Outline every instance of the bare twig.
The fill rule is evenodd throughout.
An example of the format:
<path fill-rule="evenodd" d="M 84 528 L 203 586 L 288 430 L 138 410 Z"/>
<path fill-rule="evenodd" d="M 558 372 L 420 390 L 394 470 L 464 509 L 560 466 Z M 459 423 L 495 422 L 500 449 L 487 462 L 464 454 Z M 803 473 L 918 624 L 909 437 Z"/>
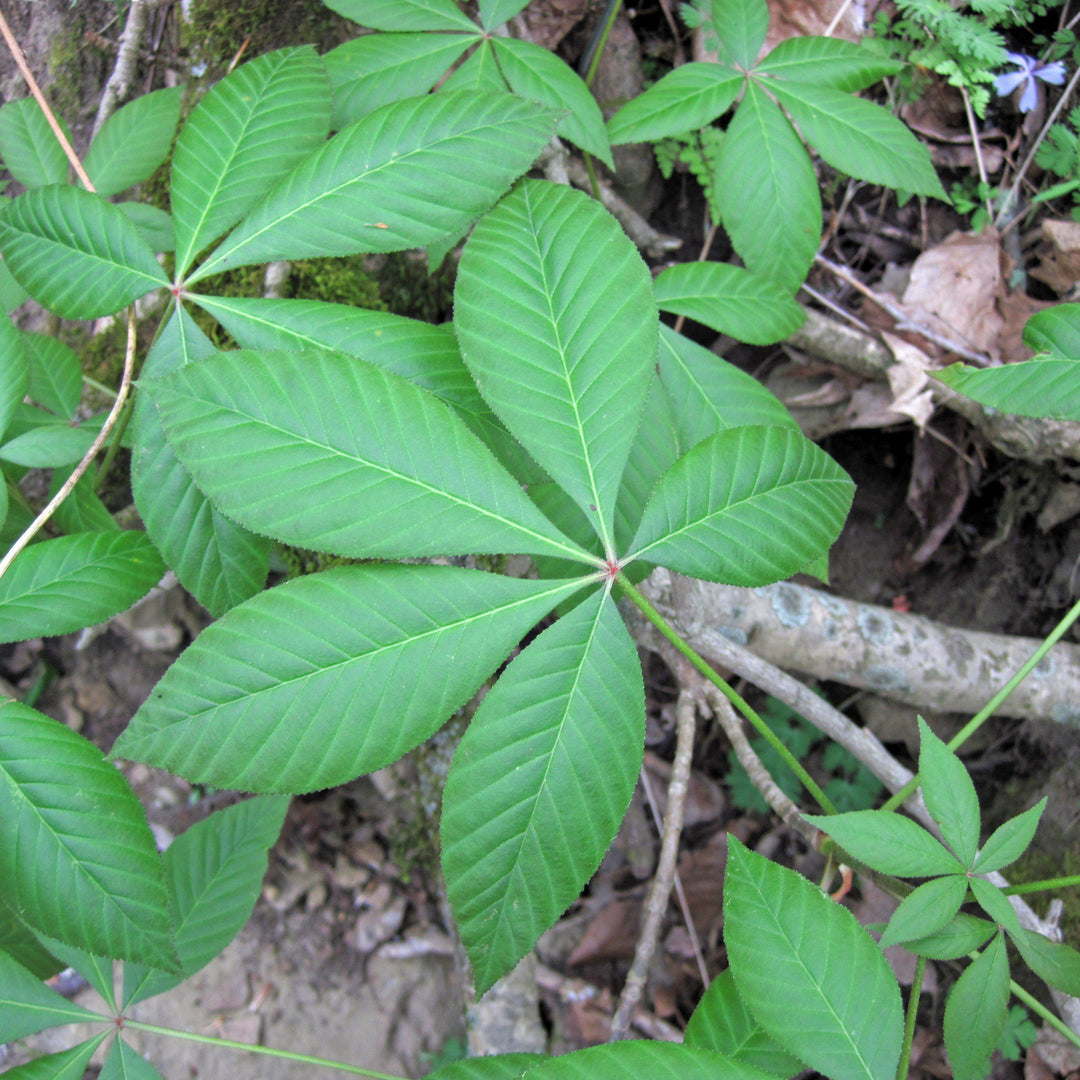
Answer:
<path fill-rule="evenodd" d="M 961 83 L 960 88 L 966 117 L 971 135 L 980 179 L 986 192 L 985 203 L 989 222 L 993 220 L 993 206 L 988 190 L 988 178 L 983 157 L 979 135 L 974 114 L 966 88 Z"/>
<path fill-rule="evenodd" d="M 843 2 L 825 30 L 823 36 L 830 37 L 835 31 L 851 3 L 851 0 L 843 0 Z"/>
<path fill-rule="evenodd" d="M 56 494 L 14 543 L 0 562 L 0 578 L 7 570 L 12 562 L 71 492 L 109 436 L 123 407 L 129 393 L 134 363 L 136 340 L 135 308 L 131 305 L 128 309 L 128 328 L 127 343 L 122 381 L 114 403 L 102 428 L 86 453 Z"/>
<path fill-rule="evenodd" d="M 33 96 L 40 106 L 51 129 L 53 131 L 80 180 L 88 190 L 93 192 L 94 188 L 81 162 L 44 96 L 27 62 L 24 54 L 0 10 L 0 33 L 26 82 Z"/>
<path fill-rule="evenodd" d="M 92 131 L 92 138 L 96 136 L 127 93 L 134 74 L 139 52 L 147 21 L 148 7 L 147 0 L 131 0 L 126 22 L 118 43 L 117 59 L 102 94 Z"/>
<path fill-rule="evenodd" d="M 661 923 L 670 895 L 676 865 L 686 791 L 688 786 L 695 731 L 695 700 L 690 691 L 680 692 L 676 707 L 677 727 L 677 742 L 668 795 L 659 862 L 646 903 L 646 918 L 637 942 L 634 958 L 613 1019 L 609 1041 L 616 1041 L 624 1038 L 643 989 L 660 930 Z"/>

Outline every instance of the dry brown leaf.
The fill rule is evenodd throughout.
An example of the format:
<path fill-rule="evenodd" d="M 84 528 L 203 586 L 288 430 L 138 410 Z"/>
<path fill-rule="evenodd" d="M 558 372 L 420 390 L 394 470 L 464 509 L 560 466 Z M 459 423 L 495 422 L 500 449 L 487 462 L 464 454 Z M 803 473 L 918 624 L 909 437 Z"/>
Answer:
<path fill-rule="evenodd" d="M 1035 1042 L 1027 1048 L 1025 1071 L 1025 1080 L 1042 1080 L 1046 1077 L 1065 1076 L 1080 1071 L 1080 1050 L 1071 1043 L 1065 1040 L 1061 1034 L 1045 1024 L 1041 1029 Z"/>
<path fill-rule="evenodd" d="M 684 806 L 683 825 L 688 826 L 717 821 L 723 813 L 726 803 L 722 789 L 699 770 L 691 770 Z M 650 752 L 646 752 L 643 763 L 653 782 L 653 793 L 656 800 L 658 813 L 663 817 L 666 813 L 667 799 L 667 788 L 671 774 L 671 765 Z"/>
<path fill-rule="evenodd" d="M 727 856 L 727 832 L 721 832 L 712 838 L 707 845 L 682 855 L 678 863 L 678 871 L 696 931 L 700 940 L 708 939 L 713 928 L 722 924 L 722 885 Z"/>
<path fill-rule="evenodd" d="M 997 301 L 1005 295 L 1000 270 L 1000 249 L 997 234 L 990 229 L 981 233 L 954 233 L 942 243 L 922 253 L 912 266 L 909 282 L 902 298 L 901 306 L 913 321 L 977 350 L 996 355 L 997 339 L 1004 323 L 997 310 Z"/>
<path fill-rule="evenodd" d="M 926 372 L 936 366 L 929 356 L 919 348 L 897 335 L 883 332 L 883 337 L 893 353 L 896 361 L 886 372 L 893 399 L 890 411 L 911 418 L 921 431 L 934 411 L 933 392 Z"/>
<path fill-rule="evenodd" d="M 1080 222 L 1057 220 L 1043 221 L 1041 228 L 1043 239 L 1036 250 L 1036 254 L 1039 258 L 1039 264 L 1030 271 L 1032 277 L 1043 282 L 1060 295 L 1072 290 L 1080 279 Z"/>
<path fill-rule="evenodd" d="M 642 902 L 640 898 L 616 898 L 603 906 L 589 923 L 583 937 L 569 957 L 568 963 L 572 965 L 601 960 L 628 959 L 633 957 L 640 928 Z"/>
<path fill-rule="evenodd" d="M 960 517 L 971 490 L 968 466 L 955 447 L 925 434 L 915 440 L 912 466 L 906 503 L 918 519 L 924 531 L 924 538 L 909 558 L 912 568 L 921 567 L 930 559 Z M 942 420 L 948 436 L 959 430 L 955 416 L 949 415 Z"/>

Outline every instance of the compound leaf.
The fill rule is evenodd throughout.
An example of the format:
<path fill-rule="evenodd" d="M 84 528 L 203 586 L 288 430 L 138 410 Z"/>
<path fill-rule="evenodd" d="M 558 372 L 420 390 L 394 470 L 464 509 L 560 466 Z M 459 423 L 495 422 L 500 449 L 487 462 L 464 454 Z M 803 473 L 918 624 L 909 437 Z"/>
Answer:
<path fill-rule="evenodd" d="M 531 163 L 550 137 L 559 116 L 552 110 L 504 93 L 446 92 L 392 103 L 344 129 L 284 179 L 252 212 L 192 276 L 191 281 L 241 265 L 277 259 L 392 251 L 421 246 L 462 230 L 488 208 Z"/>
<path fill-rule="evenodd" d="M 224 513 L 256 531 L 296 545 L 353 557 L 407 557 L 484 552 L 557 554 L 593 561 L 550 524 L 474 435 L 443 403 L 404 379 L 356 359 L 329 352 L 261 354 L 242 350 L 219 354 L 148 384 L 169 440 L 201 489 Z"/>
<path fill-rule="evenodd" d="M 508 92 L 508 86 L 496 62 L 490 38 L 484 38 L 466 59 L 449 76 L 440 88 L 440 93 L 453 92 L 465 90 L 504 94 Z"/>
<path fill-rule="evenodd" d="M 73 534 L 31 545 L 19 554 L 0 581 L 0 641 L 9 642 L 68 633 L 103 621 L 125 610 L 147 593 L 165 573 L 165 566 L 149 539 L 142 532 L 114 530 Z"/>
<path fill-rule="evenodd" d="M 853 497 L 853 484 L 840 467 L 823 450 L 789 427 L 739 427 L 711 435 L 682 456 L 661 478 L 646 508 L 637 536 L 631 545 L 632 555 L 692 576 L 736 585 L 759 586 L 787 578 L 829 548 L 841 529 Z"/>
<path fill-rule="evenodd" d="M 779 43 L 754 69 L 755 76 L 767 75 L 782 79 L 812 83 L 816 87 L 827 87 L 839 91 L 856 92 L 902 70 L 904 65 L 899 61 L 874 54 L 856 44 L 841 39 L 816 36 L 793 36 Z"/>
<path fill-rule="evenodd" d="M 107 1036 L 108 1032 L 104 1032 L 64 1051 L 45 1055 L 8 1070 L 3 1075 L 12 1080 L 81 1080 L 94 1053 Z"/>
<path fill-rule="evenodd" d="M 879 944 L 883 949 L 895 944 L 927 937 L 939 931 L 955 917 L 967 894 L 968 889 L 966 876 L 955 873 L 931 879 L 916 888 L 904 898 L 892 916 Z"/>
<path fill-rule="evenodd" d="M 570 109 L 569 113 L 558 124 L 557 133 L 601 160 L 611 169 L 615 169 L 602 113 L 588 86 L 567 64 L 549 51 L 530 42 L 508 37 L 493 37 L 491 42 L 496 60 L 512 92 L 523 98 L 557 109 Z"/>
<path fill-rule="evenodd" d="M 617 222 L 592 199 L 565 186 L 529 179 L 477 224 L 462 256 L 455 293 L 455 324 L 464 359 L 483 395 L 508 429 L 587 514 L 610 553 L 614 507 L 620 482 L 640 420 L 655 365 L 658 322 L 648 269 Z M 492 282 L 498 282 L 498 304 L 491 304 Z"/>
<path fill-rule="evenodd" d="M 51 1027 L 100 1019 L 96 1014 L 66 999 L 43 983 L 42 979 L 0 950 L 0 1041 L 7 1042 Z"/>
<path fill-rule="evenodd" d="M 822 224 L 818 183 L 805 148 L 788 120 L 760 86 L 751 80 L 741 103 L 726 132 L 713 185 L 720 201 L 722 220 L 734 246 L 750 270 L 792 292 L 803 282 L 820 240 Z"/>
<path fill-rule="evenodd" d="M 792 1077 L 806 1069 L 804 1063 L 774 1041 L 754 1018 L 739 995 L 732 972 L 729 967 L 712 981 L 693 1012 L 685 1031 L 685 1044 L 711 1050 L 760 1069 L 777 1077 Z"/>
<path fill-rule="evenodd" d="M 524 1073 L 521 1080 L 639 1080 L 643 1077 L 658 1080 L 777 1080 L 753 1066 L 731 1060 L 708 1049 L 660 1041 L 629 1040 L 603 1046 L 593 1046 L 556 1057 L 547 1058 Z"/>
<path fill-rule="evenodd" d="M 193 109 L 178 138 L 172 162 L 170 197 L 175 226 L 177 280 L 183 280 L 198 252 L 242 218 L 278 180 L 321 144 L 329 131 L 330 95 L 325 69 L 312 46 L 278 50 L 241 65 L 214 86 Z"/>
<path fill-rule="evenodd" d="M 1080 360 L 1080 304 L 1059 304 L 1035 314 L 1027 321 L 1023 333 L 1023 342 L 1036 351 L 1045 351 L 1062 358 Z"/>
<path fill-rule="evenodd" d="M 161 1080 L 161 1074 L 140 1054 L 119 1036 L 113 1043 L 99 1076 L 99 1080 Z"/>
<path fill-rule="evenodd" d="M 1050 985 L 1073 997 L 1080 996 L 1080 954 L 1074 949 L 1062 943 L 1053 942 L 1034 931 L 1021 929 L 1010 932 L 1010 936 L 1025 962 L 1037 975 Z"/>
<path fill-rule="evenodd" d="M 65 319 L 86 319 L 114 313 L 143 294 L 169 282 L 150 248 L 121 211 L 98 196 L 74 186 L 55 185 L 30 189 L 7 205 L 0 214 L 0 245 L 5 263 L 14 277 L 35 299 Z"/>
<path fill-rule="evenodd" d="M 0 151 L 4 166 L 16 180 L 27 188 L 67 183 L 69 163 L 63 148 L 49 124 L 38 102 L 31 97 L 5 102 L 0 111 Z"/>
<path fill-rule="evenodd" d="M 74 421 L 82 394 L 82 372 L 80 362 L 73 349 L 55 337 L 41 333 L 23 332 L 22 339 L 26 358 L 29 365 L 29 383 L 26 391 L 37 404 L 70 421 Z"/>
<path fill-rule="evenodd" d="M 25 922 L 43 933 L 94 954 L 145 962 L 169 971 L 178 967 L 171 943 L 172 929 L 161 861 L 140 803 L 121 775 L 90 742 L 58 722 L 16 701 L 0 703 L 0 817 L 19 843 L 0 846 L 0 866 L 8 900 Z"/>
<path fill-rule="evenodd" d="M 944 1037 L 955 1080 L 983 1080 L 989 1070 L 991 1054 L 997 1045 L 1005 1023 L 1009 994 L 1009 967 L 1003 935 L 999 933 L 977 958 L 961 975 L 949 994 L 944 1015 Z"/>
<path fill-rule="evenodd" d="M 261 590 L 267 578 L 270 543 L 265 537 L 255 535 L 225 517 L 204 495 L 167 441 L 154 403 L 139 393 L 131 423 L 133 435 L 132 488 L 135 502 L 148 534 L 186 589 L 215 617 Z M 176 307 L 144 362 L 143 378 L 161 376 L 184 365 L 212 354 L 216 349 L 181 306 Z"/>
<path fill-rule="evenodd" d="M 539 618 L 581 586 L 579 582 L 525 581 L 452 567 L 391 564 L 342 567 L 295 579 L 244 602 L 206 629 L 172 666 L 117 741 L 112 754 L 155 764 L 201 783 L 265 792 L 304 792 L 333 786 L 392 762 L 434 732 L 463 703 Z"/>
<path fill-rule="evenodd" d="M 1023 813 L 1008 820 L 996 829 L 981 848 L 972 868 L 974 873 L 987 873 L 1005 868 L 1021 856 L 1031 842 L 1048 800 L 1045 796 L 1040 802 Z"/>
<path fill-rule="evenodd" d="M 472 963 L 478 995 L 514 966 L 580 893 L 616 833 L 630 799 L 641 764 L 644 739 L 644 702 L 640 663 L 617 609 L 605 590 L 593 594 L 540 635 L 513 661 L 481 704 L 461 741 L 446 783 L 441 826 L 442 862 L 450 901 Z"/>
<path fill-rule="evenodd" d="M 765 40 L 769 22 L 769 9 L 765 0 L 712 0 L 711 8 L 712 20 L 719 37 L 720 53 L 721 58 L 746 70 L 752 66 Z"/>
<path fill-rule="evenodd" d="M 144 94 L 125 105 L 110 116 L 93 141 L 84 161 L 84 167 L 99 195 L 107 197 L 118 193 L 148 178 L 168 155 L 179 118 L 184 87 L 176 86 Z"/>
<path fill-rule="evenodd" d="M 24 337 L 7 315 L 0 313 L 0 438 L 5 434 L 11 418 L 28 393 L 30 372 Z"/>
<path fill-rule="evenodd" d="M 685 64 L 668 73 L 646 91 L 625 104 L 608 122 L 608 135 L 612 145 L 640 141 L 652 141 L 704 127 L 728 110 L 744 82 L 743 74 L 713 63 L 694 61 Z"/>
<path fill-rule="evenodd" d="M 477 27 L 456 5 L 452 0 L 328 0 L 327 4 L 331 9 L 363 26 L 382 31 L 441 31 L 466 30 L 476 31 Z"/>
<path fill-rule="evenodd" d="M 881 951 L 852 914 L 800 875 L 751 852 L 732 836 L 729 840 L 724 892 L 724 938 L 739 994 L 757 1020 L 773 1038 L 813 1068 L 835 1080 L 879 1080 L 894 1074 L 902 1043 L 903 1019 L 899 987 Z"/>
<path fill-rule="evenodd" d="M 479 13 L 481 24 L 485 30 L 490 31 L 500 26 L 527 6 L 528 0 L 479 0 Z"/>
<path fill-rule="evenodd" d="M 124 966 L 124 1008 L 165 991 L 202 968 L 228 945 L 250 916 L 266 873 L 268 848 L 277 840 L 289 801 L 287 797 L 265 796 L 248 800 L 212 814 L 176 838 L 162 856 L 176 926 L 175 945 L 183 972 L 183 977 L 130 964 Z"/>
<path fill-rule="evenodd" d="M 946 200 L 947 196 L 935 171 L 927 150 L 905 126 L 882 107 L 838 90 L 811 84 L 774 80 L 768 86 L 797 124 L 806 139 L 830 165 L 858 179 Z"/>
<path fill-rule="evenodd" d="M 965 956 L 981 947 L 996 930 L 996 925 L 984 919 L 960 913 L 947 924 L 933 934 L 905 942 L 904 948 L 918 955 L 933 959 L 950 960 Z"/>
<path fill-rule="evenodd" d="M 518 1052 L 480 1056 L 455 1061 L 441 1067 L 428 1074 L 428 1080 L 519 1080 L 526 1068 L 545 1060 L 545 1055 L 534 1053 Z"/>
<path fill-rule="evenodd" d="M 956 857 L 926 830 L 909 819 L 895 813 L 867 810 L 820 817 L 806 815 L 808 820 L 830 836 L 856 859 L 881 872 L 904 877 L 920 877 L 959 873 L 965 869 Z"/>
<path fill-rule="evenodd" d="M 805 312 L 788 291 L 742 268 L 714 262 L 689 262 L 663 269 L 654 282 L 655 301 L 661 310 L 688 317 L 744 342 L 761 345 L 769 344 L 785 338 L 805 322 Z"/>

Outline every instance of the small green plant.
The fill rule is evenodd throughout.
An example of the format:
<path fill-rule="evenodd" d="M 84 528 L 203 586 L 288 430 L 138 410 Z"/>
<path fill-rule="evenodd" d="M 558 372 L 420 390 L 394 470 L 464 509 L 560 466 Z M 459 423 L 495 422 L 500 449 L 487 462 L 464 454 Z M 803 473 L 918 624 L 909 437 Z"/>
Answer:
<path fill-rule="evenodd" d="M 981 232 L 989 220 L 987 204 L 998 198 L 1000 193 L 999 189 L 979 180 L 972 174 L 951 186 L 950 195 L 953 206 L 961 215 L 970 215 L 970 229 L 975 232 Z"/>
<path fill-rule="evenodd" d="M 998 1049 L 1007 1060 L 1014 1061 L 1020 1060 L 1024 1052 L 1038 1037 L 1038 1031 L 1027 1010 L 1022 1005 L 1014 1005 L 1009 1008 L 998 1045 Z"/>
<path fill-rule="evenodd" d="M 713 183 L 713 177 L 719 164 L 720 149 L 723 139 L 723 131 L 709 124 L 695 132 L 670 136 L 657 142 L 654 149 L 658 167 L 665 179 L 671 176 L 677 163 L 683 165 L 700 184 L 709 207 L 710 215 L 713 220 L 719 220 L 720 201 Z"/>

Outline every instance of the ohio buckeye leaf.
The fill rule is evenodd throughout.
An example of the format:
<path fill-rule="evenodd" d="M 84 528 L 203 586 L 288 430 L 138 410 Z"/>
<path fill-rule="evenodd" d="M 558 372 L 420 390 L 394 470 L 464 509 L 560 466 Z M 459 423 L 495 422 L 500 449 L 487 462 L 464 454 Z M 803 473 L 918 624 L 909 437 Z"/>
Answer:
<path fill-rule="evenodd" d="M 716 1080 L 719 1076 L 726 1080 L 776 1080 L 767 1073 L 750 1065 L 735 1061 L 708 1049 L 661 1041 L 628 1040 L 604 1046 L 593 1046 L 556 1057 L 549 1057 L 523 1073 L 522 1080 L 636 1080 L 644 1076 L 654 1080 Z"/>
<path fill-rule="evenodd" d="M 1009 966 L 1003 935 L 999 932 L 973 963 L 967 967 L 949 993 L 944 1014 L 944 1037 L 954 1077 L 958 1080 L 983 1080 L 989 1070 L 991 1054 L 997 1046 L 1005 1024 L 1009 995 Z"/>
<path fill-rule="evenodd" d="M 331 9 L 363 26 L 382 31 L 442 31 L 469 30 L 475 32 L 478 27 L 457 6 L 452 0 L 328 0 L 327 4 Z"/>
<path fill-rule="evenodd" d="M 0 1040 L 6 1042 L 51 1027 L 100 1019 L 94 1013 L 66 999 L 43 983 L 42 979 L 0 950 Z"/>
<path fill-rule="evenodd" d="M 580 582 L 526 581 L 452 567 L 392 564 L 341 567 L 293 580 L 245 601 L 205 630 L 169 670 L 115 744 L 113 754 L 165 767 L 196 782 L 263 792 L 304 792 L 333 786 L 390 763 L 437 730 L 497 666 L 532 625 L 560 601 L 581 587 Z M 421 682 L 406 673 L 425 672 Z"/>
<path fill-rule="evenodd" d="M 1018 415 L 1080 421 L 1080 359 L 1065 359 L 1049 354 L 1032 360 L 1008 364 L 988 369 L 980 369 L 957 363 L 933 373 L 933 377 L 955 390 L 985 406 Z"/>
<path fill-rule="evenodd" d="M 65 151 L 48 122 L 38 102 L 32 97 L 7 101 L 0 109 L 0 151 L 4 166 L 18 182 L 28 188 L 54 184 L 66 184 L 68 177 L 69 164 Z"/>
<path fill-rule="evenodd" d="M 108 1035 L 106 1031 L 66 1050 L 42 1056 L 5 1071 L 4 1075 L 11 1080 L 78 1080 L 85 1075 L 86 1069 L 94 1053 Z"/>
<path fill-rule="evenodd" d="M 902 70 L 904 65 L 899 61 L 874 54 L 856 44 L 838 38 L 802 35 L 789 37 L 780 43 L 754 67 L 754 76 L 766 76 L 803 82 L 840 91 L 856 92 Z"/>
<path fill-rule="evenodd" d="M 19 843 L 0 846 L 0 863 L 7 901 L 32 928 L 94 954 L 141 961 L 169 971 L 179 967 L 171 945 L 172 928 L 161 862 L 142 807 L 122 776 L 90 742 L 58 722 L 16 701 L 0 703 L 0 815 Z"/>
<path fill-rule="evenodd" d="M 542 633 L 510 665 L 484 699 L 464 734 L 446 782 L 441 823 L 442 864 L 451 905 L 471 960 L 478 994 L 482 994 L 520 959 L 579 894 L 619 828 L 639 773 L 644 740 L 644 697 L 637 651 L 606 589 L 592 595 Z"/>
<path fill-rule="evenodd" d="M 192 282 L 236 266 L 277 259 L 392 251 L 421 246 L 462 230 L 504 193 L 516 176 L 527 169 L 549 139 L 559 117 L 555 111 L 507 94 L 447 92 L 392 103 L 346 127 L 284 179 L 244 220 L 188 279 Z"/>

